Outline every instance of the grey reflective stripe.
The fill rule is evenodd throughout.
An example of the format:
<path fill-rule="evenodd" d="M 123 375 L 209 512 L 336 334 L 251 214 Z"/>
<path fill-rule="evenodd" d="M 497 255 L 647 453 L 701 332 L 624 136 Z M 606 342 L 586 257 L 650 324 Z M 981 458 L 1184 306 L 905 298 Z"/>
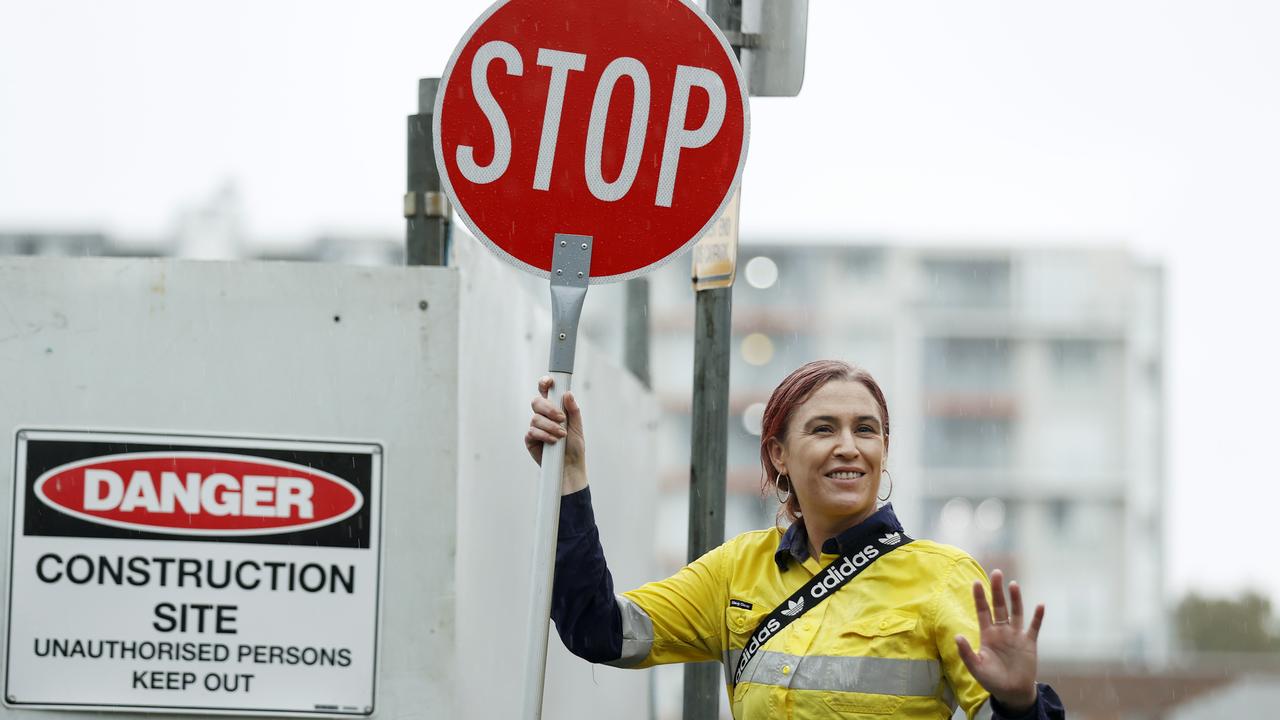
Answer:
<path fill-rule="evenodd" d="M 942 702 L 947 705 L 953 715 L 958 705 L 958 700 L 949 680 L 943 686 Z"/>
<path fill-rule="evenodd" d="M 725 652 L 723 660 L 725 669 L 725 673 L 726 685 L 731 685 L 733 672 L 742 653 L 742 649 L 732 649 Z"/>
<path fill-rule="evenodd" d="M 953 715 L 959 704 L 956 694 L 949 681 L 943 683 L 943 687 L 942 702 L 946 704 Z M 976 709 L 972 718 L 974 720 L 991 720 L 994 716 L 994 712 L 991 706 L 989 697 L 986 701 Z"/>
<path fill-rule="evenodd" d="M 794 689 L 848 692 L 917 697 L 936 697 L 942 678 L 940 662 L 933 660 L 915 660 L 874 657 L 800 656 L 762 650 L 749 664 L 743 675 L 743 682 L 780 686 Z"/>
<path fill-rule="evenodd" d="M 630 667 L 644 660 L 649 654 L 653 644 L 654 634 L 652 621 L 642 608 L 622 595 L 616 595 L 615 599 L 621 615 L 623 640 L 621 656 L 616 660 L 604 663 L 616 667 Z"/>

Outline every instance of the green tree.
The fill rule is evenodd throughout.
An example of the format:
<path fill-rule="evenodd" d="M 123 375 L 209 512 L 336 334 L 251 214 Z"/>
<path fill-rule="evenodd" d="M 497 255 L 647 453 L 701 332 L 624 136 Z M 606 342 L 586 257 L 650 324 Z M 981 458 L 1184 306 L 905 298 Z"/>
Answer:
<path fill-rule="evenodd" d="M 1221 598 L 1203 597 L 1193 592 L 1183 598 L 1175 612 L 1175 620 L 1182 645 L 1187 650 L 1206 652 L 1280 652 L 1280 636 L 1273 633 L 1274 622 L 1271 615 L 1271 603 L 1268 598 L 1250 591 L 1237 598 Z"/>

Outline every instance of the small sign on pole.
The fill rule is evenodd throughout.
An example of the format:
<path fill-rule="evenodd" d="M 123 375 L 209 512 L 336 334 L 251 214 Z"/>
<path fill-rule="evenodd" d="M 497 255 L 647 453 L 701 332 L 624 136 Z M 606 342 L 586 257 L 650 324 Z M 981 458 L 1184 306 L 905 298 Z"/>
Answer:
<path fill-rule="evenodd" d="M 739 230 L 740 189 L 735 192 L 729 205 L 721 216 L 694 247 L 692 253 L 692 280 L 695 292 L 715 288 L 727 288 L 733 285 L 736 274 L 736 265 Z"/>
<path fill-rule="evenodd" d="M 434 146 L 442 184 L 463 223 L 496 254 L 522 270 L 550 279 L 553 308 L 550 368 L 555 384 L 550 399 L 558 404 L 570 384 L 577 323 L 588 283 L 620 281 L 648 272 L 692 246 L 723 214 L 741 177 L 748 143 L 749 113 L 745 80 L 730 46 L 714 24 L 692 0 L 620 0 L 584 3 L 567 0 L 498 0 L 463 35 L 444 72 L 434 114 Z M 544 451 L 535 531 L 523 718 L 540 718 L 564 443 L 556 443 Z"/>

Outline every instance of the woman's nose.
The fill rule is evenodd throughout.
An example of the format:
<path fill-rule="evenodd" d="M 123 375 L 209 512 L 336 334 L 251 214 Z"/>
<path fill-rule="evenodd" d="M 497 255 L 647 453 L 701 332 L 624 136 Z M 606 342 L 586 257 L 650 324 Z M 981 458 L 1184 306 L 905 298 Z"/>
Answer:
<path fill-rule="evenodd" d="M 837 454 L 844 456 L 855 456 L 858 452 L 855 435 L 852 430 L 843 430 L 838 435 L 838 441 L 836 449 Z"/>

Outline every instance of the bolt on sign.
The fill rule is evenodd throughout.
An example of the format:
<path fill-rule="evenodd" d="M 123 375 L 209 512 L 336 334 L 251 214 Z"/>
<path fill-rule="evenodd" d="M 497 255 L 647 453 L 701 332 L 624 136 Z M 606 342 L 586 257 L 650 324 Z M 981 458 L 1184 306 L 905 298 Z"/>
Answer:
<path fill-rule="evenodd" d="M 6 642 L 5 704 L 14 707 L 161 712 L 224 712 L 299 715 L 370 715 L 374 708 L 379 569 L 381 447 L 376 445 L 279 440 L 29 430 L 18 433 Z"/>
<path fill-rule="evenodd" d="M 464 36 L 445 70 L 435 107 L 435 150 L 442 182 L 465 224 L 498 255 L 525 270 L 548 278 L 556 233 L 593 237 L 589 282 L 613 282 L 645 273 L 693 244 L 720 216 L 740 178 L 746 154 L 749 123 L 746 84 L 731 49 L 713 23 L 689 0 L 620 0 L 605 2 L 510 0 L 493 5 Z"/>

